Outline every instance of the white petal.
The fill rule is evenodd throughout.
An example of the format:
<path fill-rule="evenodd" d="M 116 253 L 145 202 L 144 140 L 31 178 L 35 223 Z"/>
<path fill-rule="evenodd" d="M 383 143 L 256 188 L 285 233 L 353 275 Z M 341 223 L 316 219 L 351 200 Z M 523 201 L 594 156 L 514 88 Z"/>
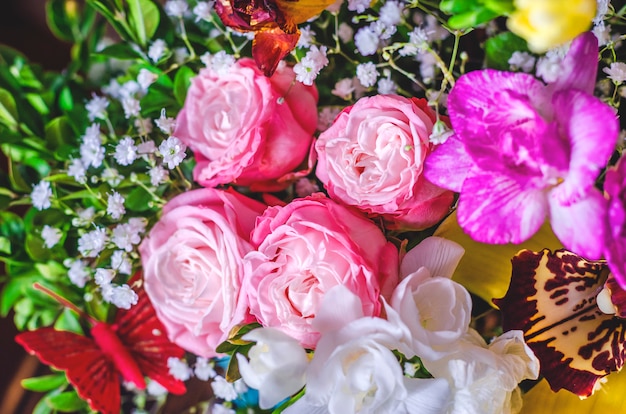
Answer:
<path fill-rule="evenodd" d="M 465 251 L 460 245 L 452 241 L 439 237 L 428 237 L 408 252 L 402 260 L 400 273 L 403 278 L 422 267 L 426 267 L 433 276 L 451 277 Z"/>

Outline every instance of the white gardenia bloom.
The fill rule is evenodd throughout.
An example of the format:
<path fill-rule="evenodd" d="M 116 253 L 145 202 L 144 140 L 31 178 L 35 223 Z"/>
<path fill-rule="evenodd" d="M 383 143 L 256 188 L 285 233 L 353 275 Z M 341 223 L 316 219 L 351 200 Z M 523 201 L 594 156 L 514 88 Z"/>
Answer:
<path fill-rule="evenodd" d="M 51 207 L 51 203 L 50 199 L 52 198 L 52 192 L 50 184 L 48 181 L 41 181 L 33 187 L 33 190 L 30 195 L 33 206 L 39 210 L 43 210 Z"/>
<path fill-rule="evenodd" d="M 247 355 L 249 360 L 237 353 L 240 372 L 245 383 L 249 386 L 259 391 L 259 406 L 263 409 L 273 408 L 279 402 L 295 393 L 305 385 L 305 372 L 308 365 L 308 360 L 306 352 L 297 340 L 275 328 L 257 328 L 246 334 L 243 339 L 256 342 Z"/>
<path fill-rule="evenodd" d="M 446 414 L 513 414 L 518 412 L 521 407 L 521 397 L 518 385 L 523 379 L 537 379 L 539 372 L 539 362 L 525 342 L 521 331 L 509 331 L 495 340 L 488 346 L 476 331 L 470 330 L 460 343 L 458 351 L 436 361 L 423 361 L 425 366 L 434 377 L 447 379 L 452 391 L 452 397 L 447 407 Z"/>
<path fill-rule="evenodd" d="M 285 414 L 313 412 L 336 414 L 355 413 L 388 414 L 407 414 L 411 413 L 430 414 L 440 414 L 449 397 L 449 386 L 444 379 L 416 379 L 404 377 L 402 368 L 392 350 L 403 346 L 397 342 L 398 328 L 384 319 L 372 317 L 364 317 L 349 323 L 339 330 L 324 333 L 317 345 L 315 354 L 306 373 L 307 382 L 305 395 L 293 405 L 285 410 Z"/>
<path fill-rule="evenodd" d="M 50 248 L 54 247 L 61 239 L 63 233 L 57 228 L 52 227 L 48 225 L 44 225 L 44 226 L 41 232 L 41 236 L 44 242 L 45 247 Z"/>
<path fill-rule="evenodd" d="M 394 310 L 400 320 L 410 332 L 411 351 L 423 360 L 436 360 L 447 354 L 455 351 L 459 340 L 466 334 L 471 318 L 471 297 L 464 287 L 450 279 L 464 252 L 463 248 L 454 242 L 438 237 L 429 237 L 408 252 L 403 259 L 400 272 L 402 280 L 394 290 L 388 312 L 391 316 L 390 308 Z"/>

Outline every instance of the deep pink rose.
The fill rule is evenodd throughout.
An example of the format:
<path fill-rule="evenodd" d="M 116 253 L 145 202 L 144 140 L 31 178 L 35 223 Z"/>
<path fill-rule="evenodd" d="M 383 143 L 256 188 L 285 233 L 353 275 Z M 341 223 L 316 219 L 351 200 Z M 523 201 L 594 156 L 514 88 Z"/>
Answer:
<path fill-rule="evenodd" d="M 285 176 L 301 164 L 309 152 L 317 122 L 317 89 L 298 82 L 294 83 L 295 75 L 292 69 L 286 65 L 279 66 L 274 75 L 269 78 L 263 75 L 252 59 L 242 58 L 224 73 L 207 68 L 201 70 L 191 83 L 184 106 L 177 117 L 174 135 L 193 150 L 197 163 L 194 172 L 194 179 L 202 185 L 208 187 L 229 183 L 252 187 L 257 190 L 274 190 L 286 187 Z"/>
<path fill-rule="evenodd" d="M 163 209 L 163 214 L 140 246 L 146 292 L 152 301 L 158 317 L 166 328 L 170 340 L 188 351 L 207 357 L 216 356 L 215 347 L 226 339 L 231 328 L 249 317 L 245 299 L 241 299 L 242 265 L 243 256 L 252 249 L 248 239 L 256 219 L 265 209 L 264 205 L 235 192 L 207 188 L 186 192 L 172 199 Z"/>
<path fill-rule="evenodd" d="M 398 282 L 398 251 L 377 226 L 359 214 L 318 193 L 308 197 L 295 200 L 285 206 L 269 207 L 258 220 L 251 236 L 251 243 L 257 249 L 244 256 L 245 278 L 244 289 L 249 301 L 251 313 L 266 327 L 275 327 L 297 339 L 304 347 L 314 348 L 320 335 L 311 325 L 326 292 L 339 284 L 344 285 L 361 299 L 364 316 L 378 316 L 381 310 L 380 295 L 388 297 Z"/>
<path fill-rule="evenodd" d="M 425 179 L 422 173 L 424 160 L 429 154 L 433 146 L 429 141 L 435 120 L 435 114 L 426 104 L 426 100 L 410 99 L 394 95 L 379 95 L 363 98 L 340 113 L 331 127 L 321 134 L 315 146 L 318 156 L 317 176 L 323 183 L 330 197 L 357 208 L 370 215 L 383 217 L 389 229 L 423 229 L 434 225 L 448 213 L 453 200 L 453 193 L 436 186 Z"/>

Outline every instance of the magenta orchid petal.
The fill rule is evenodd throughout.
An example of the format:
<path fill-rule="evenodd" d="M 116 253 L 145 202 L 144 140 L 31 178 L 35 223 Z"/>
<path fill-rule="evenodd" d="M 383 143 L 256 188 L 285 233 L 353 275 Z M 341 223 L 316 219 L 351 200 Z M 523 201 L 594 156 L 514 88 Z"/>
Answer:
<path fill-rule="evenodd" d="M 457 135 L 452 135 L 447 141 L 436 148 L 425 160 L 425 168 L 424 173 L 427 180 L 436 185 L 456 192 L 460 192 L 464 181 L 474 164 L 472 160 L 467 153 L 463 144 L 460 140 Z"/>
<path fill-rule="evenodd" d="M 551 226 L 555 234 L 564 245 L 566 249 L 573 251 L 589 260 L 596 260 L 601 258 L 603 253 L 606 230 L 604 219 L 607 208 L 607 202 L 599 190 L 592 188 L 584 199 L 569 205 L 559 203 L 554 194 L 559 188 L 555 188 L 549 195 L 550 215 Z"/>
<path fill-rule="evenodd" d="M 626 290 L 626 158 L 622 157 L 615 166 L 608 169 L 606 175 L 604 189 L 609 197 L 607 219 L 608 228 L 606 239 L 607 243 L 605 251 L 605 256 L 609 266 L 615 278 L 622 288 Z"/>
<path fill-rule="evenodd" d="M 519 243 L 531 237 L 540 227 L 545 220 L 548 212 L 547 199 L 544 191 L 539 188 L 526 188 L 522 186 L 522 180 L 517 180 L 501 175 L 494 175 L 488 172 L 476 172 L 468 177 L 465 181 L 460 195 L 458 211 L 458 220 L 460 225 L 471 237 L 480 242 L 496 244 Z"/>
<path fill-rule="evenodd" d="M 561 126 L 561 134 L 568 138 L 570 145 L 570 156 L 569 171 L 562 184 L 553 191 L 553 196 L 562 204 L 567 204 L 575 202 L 585 195 L 594 184 L 601 169 L 605 167 L 607 162 L 615 148 L 619 133 L 619 123 L 612 108 L 593 96 L 577 90 L 557 91 L 553 97 L 554 115 L 556 123 Z"/>
<path fill-rule="evenodd" d="M 545 85 L 528 74 L 503 72 L 488 69 L 468 73 L 460 78 L 450 93 L 448 103 L 450 118 L 453 128 L 464 144 L 466 150 L 476 164 L 483 169 L 493 168 L 495 163 L 507 154 L 501 154 L 501 144 L 503 140 L 514 140 L 526 134 L 536 135 L 538 126 L 542 130 L 545 126 L 537 125 L 537 122 L 543 123 L 533 106 L 533 98 L 541 95 Z M 523 145 L 530 148 L 532 145 Z"/>
<path fill-rule="evenodd" d="M 547 86 L 551 92 L 553 91 L 575 89 L 591 94 L 593 93 L 595 86 L 598 64 L 598 42 L 596 36 L 591 32 L 586 32 L 574 39 L 567 54 L 560 67 L 560 74 L 556 81 Z"/>

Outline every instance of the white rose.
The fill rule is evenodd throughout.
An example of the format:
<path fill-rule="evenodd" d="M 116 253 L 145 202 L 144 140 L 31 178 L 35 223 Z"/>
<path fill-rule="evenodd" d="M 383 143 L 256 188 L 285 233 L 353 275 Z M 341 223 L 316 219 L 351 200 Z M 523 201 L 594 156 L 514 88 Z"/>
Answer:
<path fill-rule="evenodd" d="M 237 354 L 240 372 L 245 383 L 250 387 L 257 389 L 259 393 L 259 406 L 263 409 L 269 409 L 275 406 L 279 402 L 295 393 L 305 385 L 305 372 L 308 365 L 308 360 L 306 352 L 295 339 L 275 328 L 260 328 L 252 331 L 243 336 L 243 339 L 257 342 L 248 353 L 249 361 L 241 355 Z"/>

